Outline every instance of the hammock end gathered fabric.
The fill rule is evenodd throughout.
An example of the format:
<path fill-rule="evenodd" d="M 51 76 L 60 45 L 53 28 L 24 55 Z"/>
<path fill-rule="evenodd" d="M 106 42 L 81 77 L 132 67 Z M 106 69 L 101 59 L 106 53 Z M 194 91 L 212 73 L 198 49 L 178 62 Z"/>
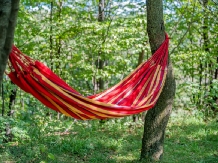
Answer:
<path fill-rule="evenodd" d="M 165 82 L 167 70 L 168 54 L 169 38 L 167 34 L 166 35 L 165 40 L 156 52 L 145 62 L 140 65 L 124 79 L 114 86 L 100 93 L 87 97 L 83 96 L 50 70 L 49 68 L 42 63 L 31 58 L 25 55 L 15 46 L 13 46 L 9 59 L 9 66 L 11 71 L 8 75 L 12 82 L 19 86 L 23 90 L 31 94 L 46 106 L 56 111 L 77 119 L 85 120 L 92 119 L 96 119 L 117 118 L 127 116 L 149 110 L 155 105 L 162 90 Z"/>

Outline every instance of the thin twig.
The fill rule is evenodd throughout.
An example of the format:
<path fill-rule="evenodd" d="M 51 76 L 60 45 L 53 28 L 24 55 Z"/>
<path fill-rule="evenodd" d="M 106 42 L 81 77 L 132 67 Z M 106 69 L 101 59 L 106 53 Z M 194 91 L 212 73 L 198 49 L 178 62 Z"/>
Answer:
<path fill-rule="evenodd" d="M 188 27 L 186 31 L 180 39 L 176 47 L 172 48 L 174 49 L 168 54 L 173 54 L 176 49 L 177 48 L 178 48 L 183 41 L 186 35 L 189 31 L 193 22 L 193 17 L 191 17 L 191 21 L 189 22 Z M 195 4 L 194 4 L 192 13 L 194 13 L 195 9 L 196 5 L 195 7 Z"/>

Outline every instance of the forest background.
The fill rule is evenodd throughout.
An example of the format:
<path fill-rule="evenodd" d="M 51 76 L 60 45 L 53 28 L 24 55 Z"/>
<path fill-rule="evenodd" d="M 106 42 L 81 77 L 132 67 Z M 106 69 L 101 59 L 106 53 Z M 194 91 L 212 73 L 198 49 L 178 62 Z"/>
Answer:
<path fill-rule="evenodd" d="M 104 19 L 100 20 L 98 14 L 99 3 L 94 0 L 64 1 L 65 0 L 43 2 L 29 1 L 21 1 L 14 42 L 17 47 L 26 54 L 44 63 L 65 80 L 70 85 L 86 96 L 99 92 L 116 84 L 137 67 L 138 64 L 150 57 L 151 53 L 146 30 L 146 14 L 145 1 L 141 0 L 122 1 L 116 0 L 109 0 L 105 2 L 104 11 Z M 48 109 L 31 96 L 20 90 L 5 76 L 2 86 L 1 104 L 0 128 L 1 132 L 0 145 L 3 154 L 0 155 L 3 161 L 7 160 L 16 160 L 21 153 L 20 162 L 31 161 L 57 162 L 75 159 L 90 162 L 100 162 L 106 159 L 116 162 L 127 162 L 137 159 L 139 154 L 142 129 L 143 115 L 139 116 L 138 121 L 132 117 L 128 117 L 121 119 L 113 119 L 99 125 L 99 121 L 82 122 L 73 120 Z M 174 72 L 177 85 L 172 122 L 184 127 L 194 123 L 199 130 L 207 135 L 214 135 L 209 140 L 210 158 L 200 156 L 195 158 L 193 162 L 202 160 L 217 161 L 218 150 L 210 146 L 217 140 L 217 126 L 216 117 L 218 109 L 218 27 L 217 22 L 218 2 L 214 0 L 202 1 L 188 0 L 178 1 L 164 0 L 164 15 L 166 31 L 170 37 L 170 47 L 169 51 L 174 67 Z M 124 131 L 128 131 L 125 136 L 130 135 L 137 137 L 138 143 L 134 142 L 136 147 L 136 151 L 119 154 L 122 148 L 127 149 L 134 145 L 129 142 L 129 146 L 124 147 L 125 141 L 117 137 L 116 133 L 121 136 Z M 98 132 L 103 132 L 99 135 L 111 134 L 111 138 L 105 136 L 109 141 L 101 142 L 94 139 Z M 170 123 L 169 127 L 176 133 L 167 131 L 167 136 L 172 138 L 174 134 L 185 134 Z M 180 150 L 185 147 L 184 142 L 175 138 L 172 142 L 179 146 Z M 185 125 L 180 121 L 183 114 L 195 118 L 188 122 L 182 120 Z M 101 156 L 96 153 L 88 155 L 92 150 L 103 149 L 105 155 Z M 200 146 L 196 142 L 192 145 L 194 152 L 198 149 L 201 154 Z M 175 150 L 175 158 L 168 156 L 173 162 L 177 155 Z M 62 143 L 62 147 L 55 146 Z M 123 159 L 127 153 L 127 160 Z M 96 145 L 91 139 L 97 141 Z M 6 146 L 4 142 L 10 142 Z M 201 127 L 206 130 L 201 131 Z M 196 139 L 200 138 L 196 134 Z M 131 142 L 133 137 L 129 137 Z M 5 130 L 6 125 L 9 129 Z M 193 130 L 192 126 L 189 130 Z M 102 148 L 102 144 L 106 145 Z"/>

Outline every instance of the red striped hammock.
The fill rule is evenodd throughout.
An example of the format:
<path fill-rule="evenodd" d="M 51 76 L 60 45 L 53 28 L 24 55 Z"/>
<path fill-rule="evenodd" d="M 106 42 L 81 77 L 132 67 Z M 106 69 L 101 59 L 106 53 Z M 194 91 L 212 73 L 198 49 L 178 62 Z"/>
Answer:
<path fill-rule="evenodd" d="M 116 85 L 106 90 L 101 93 L 86 97 L 82 95 L 72 88 L 64 81 L 55 74 L 47 67 L 43 63 L 36 61 L 22 53 L 17 47 L 13 46 L 12 51 L 9 57 L 10 62 L 9 64 L 11 71 L 8 75 L 12 81 L 14 83 L 19 86 L 23 90 L 31 94 L 46 106 L 56 111 L 75 118 L 84 120 L 91 119 L 100 119 L 120 117 L 136 114 L 151 109 L 155 105 L 164 85 L 167 71 L 168 51 L 169 39 L 167 34 L 165 40 L 156 52 L 145 62 L 140 65 L 130 74 Z"/>

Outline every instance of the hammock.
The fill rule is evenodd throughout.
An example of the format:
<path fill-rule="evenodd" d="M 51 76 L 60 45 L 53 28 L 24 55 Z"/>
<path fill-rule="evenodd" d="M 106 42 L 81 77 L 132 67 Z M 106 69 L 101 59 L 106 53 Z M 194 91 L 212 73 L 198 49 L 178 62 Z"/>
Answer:
<path fill-rule="evenodd" d="M 71 117 L 82 120 L 93 119 L 100 119 L 122 117 L 142 112 L 151 109 L 155 105 L 164 85 L 167 71 L 168 51 L 169 39 L 167 34 L 165 40 L 156 52 L 145 62 L 140 65 L 130 74 L 116 85 L 106 90 L 101 93 L 86 97 L 81 94 L 71 87 L 42 63 L 31 58 L 25 55 L 15 46 L 13 46 L 9 59 L 9 66 L 11 71 L 8 75 L 12 81 L 14 83 L 19 86 L 23 90 L 31 94 L 46 106 L 56 111 Z"/>

